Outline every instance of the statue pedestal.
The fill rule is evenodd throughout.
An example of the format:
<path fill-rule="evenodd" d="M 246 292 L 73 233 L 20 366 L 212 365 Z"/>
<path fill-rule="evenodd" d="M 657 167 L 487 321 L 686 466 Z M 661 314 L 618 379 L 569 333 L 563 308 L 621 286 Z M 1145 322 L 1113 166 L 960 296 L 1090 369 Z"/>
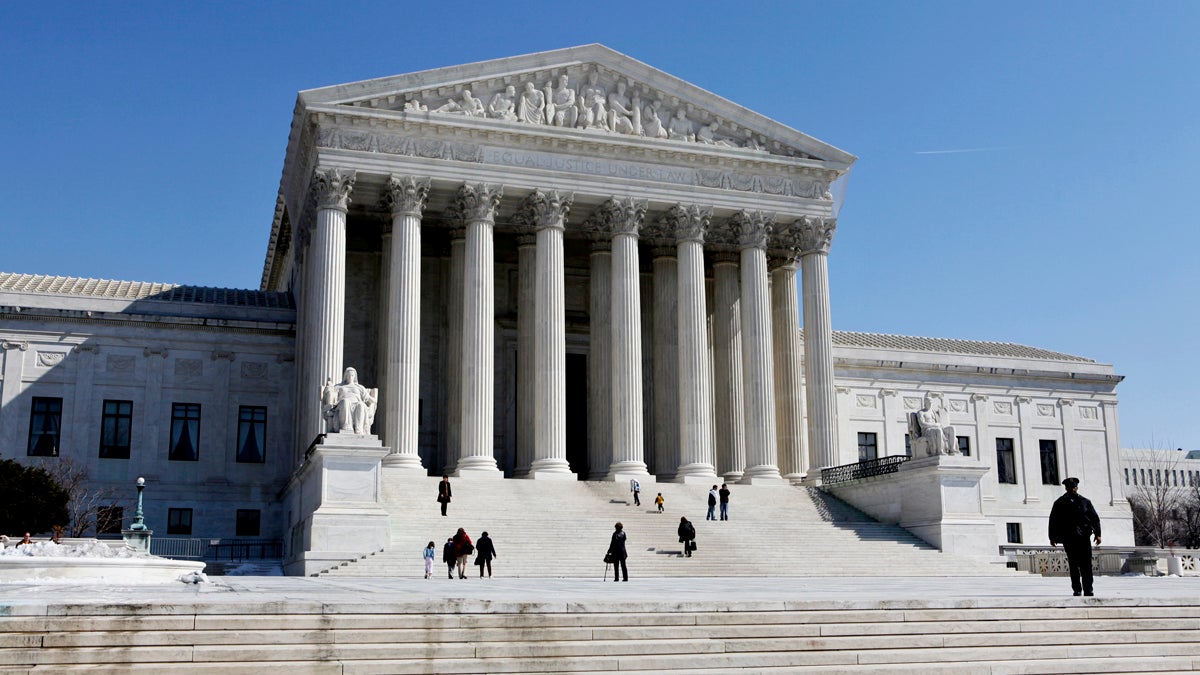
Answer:
<path fill-rule="evenodd" d="M 381 464 L 388 451 L 376 436 L 329 433 L 322 444 L 314 447 L 310 455 L 289 480 L 285 497 L 289 512 L 288 537 L 285 543 L 284 570 L 287 575 L 311 575 L 347 561 L 381 550 L 390 543 L 388 515 L 381 505 Z"/>
<path fill-rule="evenodd" d="M 150 544 L 153 532 L 154 531 L 144 528 L 138 529 L 126 529 L 122 530 L 123 539 L 126 547 L 134 551 L 140 555 L 150 556 Z"/>
<path fill-rule="evenodd" d="M 999 560 L 996 526 L 983 516 L 980 482 L 989 469 L 970 457 L 940 455 L 914 459 L 902 464 L 895 473 L 850 481 L 823 487 L 829 492 L 882 522 L 899 525 L 945 553 L 991 561 Z"/>

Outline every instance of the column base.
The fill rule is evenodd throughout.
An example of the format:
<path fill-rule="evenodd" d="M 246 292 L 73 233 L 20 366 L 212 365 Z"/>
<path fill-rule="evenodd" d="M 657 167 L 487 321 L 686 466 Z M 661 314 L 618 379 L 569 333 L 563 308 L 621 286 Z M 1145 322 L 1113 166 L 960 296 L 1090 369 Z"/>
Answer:
<path fill-rule="evenodd" d="M 388 454 L 382 460 L 382 465 L 389 470 L 397 470 L 407 472 L 418 472 L 423 474 L 427 472 L 418 455 L 410 455 Z"/>
<path fill-rule="evenodd" d="M 576 480 L 578 476 L 570 470 L 569 464 L 566 460 L 558 459 L 540 459 L 533 462 L 530 469 L 525 478 L 547 480 Z"/>
<path fill-rule="evenodd" d="M 644 462 L 629 461 L 616 463 L 610 466 L 608 474 L 602 480 L 614 482 L 628 481 L 633 478 L 637 478 L 641 484 L 655 484 L 658 479 L 654 476 L 650 475 Z"/>
<path fill-rule="evenodd" d="M 739 483 L 744 484 L 767 484 L 772 482 L 783 483 L 784 481 L 777 467 L 772 465 L 758 465 L 760 466 L 749 467 L 746 469 Z"/>
<path fill-rule="evenodd" d="M 503 478 L 503 472 L 499 470 L 493 457 L 469 457 L 467 458 L 460 458 L 454 471 L 451 475 L 459 477 L 467 476 L 472 477 L 492 477 Z"/>
<path fill-rule="evenodd" d="M 674 477 L 670 482 L 688 484 L 711 484 L 715 482 L 722 482 L 711 465 L 698 463 L 681 466 Z"/>
<path fill-rule="evenodd" d="M 744 472 L 740 471 L 730 471 L 723 474 L 723 482 L 728 484 L 729 483 L 736 483 L 740 481 L 744 474 Z"/>

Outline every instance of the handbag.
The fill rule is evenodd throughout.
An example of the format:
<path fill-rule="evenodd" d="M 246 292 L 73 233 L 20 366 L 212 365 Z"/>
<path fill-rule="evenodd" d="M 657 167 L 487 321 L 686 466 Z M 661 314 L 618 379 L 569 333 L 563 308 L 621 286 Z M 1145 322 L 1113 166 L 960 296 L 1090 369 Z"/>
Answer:
<path fill-rule="evenodd" d="M 693 552 L 697 550 L 697 546 L 695 541 L 693 540 L 692 540 L 688 542 L 688 545 L 691 551 L 693 551 Z"/>
<path fill-rule="evenodd" d="M 611 564 L 615 561 L 611 551 L 605 554 L 603 561 L 606 564 Z"/>

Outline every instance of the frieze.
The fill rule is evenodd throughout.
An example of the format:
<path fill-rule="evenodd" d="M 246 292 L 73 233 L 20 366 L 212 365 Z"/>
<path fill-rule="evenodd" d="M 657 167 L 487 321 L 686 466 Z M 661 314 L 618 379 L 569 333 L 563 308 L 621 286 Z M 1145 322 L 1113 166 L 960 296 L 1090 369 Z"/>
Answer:
<path fill-rule="evenodd" d="M 856 403 L 858 408 L 864 408 L 873 409 L 877 407 L 877 397 L 872 395 L 866 395 L 860 394 L 856 396 Z"/>
<path fill-rule="evenodd" d="M 1013 411 L 1013 405 L 1011 402 L 1003 401 L 995 401 L 993 410 L 996 414 L 1011 415 Z"/>
<path fill-rule="evenodd" d="M 1037 412 L 1038 416 L 1045 417 L 1054 417 L 1054 406 L 1050 404 L 1037 404 Z"/>
<path fill-rule="evenodd" d="M 198 376 L 202 374 L 202 361 L 198 359 L 177 359 L 174 368 L 174 372 L 176 376 Z"/>
<path fill-rule="evenodd" d="M 949 402 L 949 409 L 954 412 L 964 413 L 968 411 L 968 405 L 967 401 L 960 399 L 951 399 Z"/>
<path fill-rule="evenodd" d="M 483 161 L 483 149 L 480 145 L 422 137 L 417 137 L 363 130 L 334 127 L 327 127 L 322 129 L 317 139 L 318 147 L 359 151 L 434 159 L 479 163 Z"/>
<path fill-rule="evenodd" d="M 904 397 L 904 407 L 906 411 L 919 410 L 923 403 L 921 397 Z"/>
<path fill-rule="evenodd" d="M 130 355 L 109 355 L 106 360 L 106 370 L 109 372 L 129 372 L 133 370 L 135 362 L 135 358 Z"/>
<path fill-rule="evenodd" d="M 243 379 L 266 379 L 268 370 L 268 363 L 256 361 L 245 361 L 241 363 L 240 374 Z"/>
<path fill-rule="evenodd" d="M 1081 419 L 1096 420 L 1099 418 L 1098 407 L 1092 406 L 1081 406 L 1079 409 Z"/>

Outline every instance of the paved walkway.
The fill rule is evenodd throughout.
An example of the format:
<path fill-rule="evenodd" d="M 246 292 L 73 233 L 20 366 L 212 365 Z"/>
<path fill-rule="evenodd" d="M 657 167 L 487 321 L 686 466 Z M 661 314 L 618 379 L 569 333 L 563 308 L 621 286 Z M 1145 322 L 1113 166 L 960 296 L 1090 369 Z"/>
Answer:
<path fill-rule="evenodd" d="M 597 605 L 723 603 L 781 608 L 781 604 L 855 607 L 887 605 L 998 605 L 1035 606 L 1083 603 L 1157 604 L 1200 603 L 1200 577 L 1097 577 L 1095 598 L 1073 598 L 1067 578 L 1016 574 L 1012 577 L 748 578 L 710 578 L 636 579 L 636 575 L 627 583 L 602 582 L 600 578 L 576 579 L 551 578 L 491 579 L 370 579 L 275 577 L 211 577 L 208 583 L 128 586 L 95 583 L 37 583 L 15 582 L 0 584 L 0 613 L 24 615 L 44 613 L 48 607 L 65 605 L 112 606 L 101 613 L 159 612 L 158 607 L 194 606 L 198 611 L 289 612 L 318 605 L 337 611 L 354 611 L 373 607 L 452 603 L 462 609 L 477 602 L 550 606 Z"/>

